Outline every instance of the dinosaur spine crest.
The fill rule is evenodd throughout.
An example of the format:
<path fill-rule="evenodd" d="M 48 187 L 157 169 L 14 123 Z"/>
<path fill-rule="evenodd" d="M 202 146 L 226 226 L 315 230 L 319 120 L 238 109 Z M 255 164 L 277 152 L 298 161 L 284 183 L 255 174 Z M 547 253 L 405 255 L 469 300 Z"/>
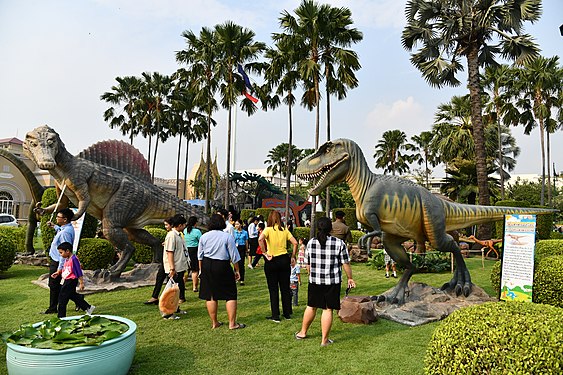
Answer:
<path fill-rule="evenodd" d="M 125 142 L 116 140 L 108 140 L 99 142 L 82 151 L 78 156 L 84 159 L 110 167 L 130 174 L 140 179 L 151 182 L 151 178 L 150 169 L 148 163 L 140 151 L 131 145 Z"/>

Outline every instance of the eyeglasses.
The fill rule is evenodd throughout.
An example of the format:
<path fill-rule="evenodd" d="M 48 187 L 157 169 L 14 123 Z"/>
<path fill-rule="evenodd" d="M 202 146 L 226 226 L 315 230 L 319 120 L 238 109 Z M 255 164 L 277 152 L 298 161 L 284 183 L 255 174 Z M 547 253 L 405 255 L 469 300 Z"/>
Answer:
<path fill-rule="evenodd" d="M 57 215 L 56 218 L 59 218 L 63 219 L 66 217 Z"/>

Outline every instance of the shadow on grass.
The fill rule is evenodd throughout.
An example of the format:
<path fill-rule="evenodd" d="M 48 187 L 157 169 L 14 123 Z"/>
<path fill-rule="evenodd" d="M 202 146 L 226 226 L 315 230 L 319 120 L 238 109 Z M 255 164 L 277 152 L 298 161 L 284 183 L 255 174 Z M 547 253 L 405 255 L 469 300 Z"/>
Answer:
<path fill-rule="evenodd" d="M 189 350 L 183 347 L 180 358 L 178 355 L 178 347 L 173 345 L 164 345 L 148 345 L 140 347 L 138 345 L 135 355 L 129 374 L 136 374 L 141 368 L 144 373 L 161 374 L 176 374 L 195 368 L 195 355 Z M 173 335 L 174 331 L 169 333 Z"/>

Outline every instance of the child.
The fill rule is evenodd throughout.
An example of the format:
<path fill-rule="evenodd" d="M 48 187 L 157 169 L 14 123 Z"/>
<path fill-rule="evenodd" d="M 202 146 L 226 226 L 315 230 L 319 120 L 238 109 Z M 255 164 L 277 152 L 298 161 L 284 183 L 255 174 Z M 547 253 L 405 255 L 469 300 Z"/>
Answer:
<path fill-rule="evenodd" d="M 389 273 L 390 265 L 393 271 L 393 277 L 396 278 L 397 278 L 396 267 L 395 261 L 391 258 L 385 250 L 384 251 L 384 257 L 386 276 L 384 277 L 388 278 L 390 277 Z"/>
<path fill-rule="evenodd" d="M 307 243 L 307 239 L 305 238 L 300 238 L 299 241 L 299 246 L 297 262 L 300 268 L 304 268 L 305 267 L 304 260 L 304 255 Z"/>
<path fill-rule="evenodd" d="M 65 261 L 62 269 L 55 272 L 51 275 L 52 279 L 62 275 L 62 285 L 59 296 L 58 305 L 58 317 L 61 318 L 66 316 L 66 312 L 68 301 L 70 300 L 74 301 L 79 308 L 85 311 L 90 316 L 93 312 L 96 306 L 88 304 L 84 299 L 84 296 L 76 292 L 76 288 L 79 282 L 79 288 L 82 292 L 84 288 L 83 274 L 79 260 L 73 253 L 72 244 L 68 242 L 63 242 L 57 248 L 60 255 Z"/>
<path fill-rule="evenodd" d="M 299 285 L 301 285 L 300 272 L 300 267 L 297 263 L 295 259 L 292 256 L 291 261 L 290 286 L 291 291 L 293 298 L 293 306 L 298 306 L 298 293 Z"/>

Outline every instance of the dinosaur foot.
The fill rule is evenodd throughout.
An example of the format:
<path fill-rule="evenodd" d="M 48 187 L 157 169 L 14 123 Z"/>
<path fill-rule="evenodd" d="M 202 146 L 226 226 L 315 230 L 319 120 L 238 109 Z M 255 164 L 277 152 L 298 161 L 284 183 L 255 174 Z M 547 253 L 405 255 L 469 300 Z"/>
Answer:
<path fill-rule="evenodd" d="M 462 294 L 466 297 L 468 297 L 471 293 L 473 284 L 470 281 L 466 282 L 457 281 L 455 277 L 450 282 L 443 284 L 441 288 L 440 289 L 444 291 L 448 291 L 452 290 L 455 292 L 456 296 L 460 296 Z"/>
<path fill-rule="evenodd" d="M 387 294 L 384 294 L 370 297 L 371 300 L 377 303 L 383 302 L 387 302 L 391 304 L 400 305 L 404 304 L 406 299 L 409 295 L 409 291 L 408 287 L 403 287 L 398 285 Z"/>
<path fill-rule="evenodd" d="M 98 282 L 111 282 L 118 281 L 120 278 L 121 272 L 117 272 L 113 271 L 110 269 L 98 269 L 94 271 L 93 279 L 97 279 Z"/>

